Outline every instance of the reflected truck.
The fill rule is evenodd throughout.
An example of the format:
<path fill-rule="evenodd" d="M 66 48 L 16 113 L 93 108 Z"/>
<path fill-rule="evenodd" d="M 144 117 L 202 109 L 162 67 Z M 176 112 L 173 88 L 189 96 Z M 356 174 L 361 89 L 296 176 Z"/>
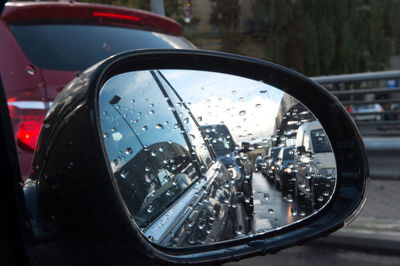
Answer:
<path fill-rule="evenodd" d="M 336 178 L 336 163 L 330 142 L 321 124 L 317 121 L 310 121 L 302 124 L 298 129 L 296 137 L 295 163 L 297 171 L 296 176 L 295 194 L 304 207 L 315 209 L 325 204 L 328 199 L 327 198 L 334 189 L 334 181 Z"/>

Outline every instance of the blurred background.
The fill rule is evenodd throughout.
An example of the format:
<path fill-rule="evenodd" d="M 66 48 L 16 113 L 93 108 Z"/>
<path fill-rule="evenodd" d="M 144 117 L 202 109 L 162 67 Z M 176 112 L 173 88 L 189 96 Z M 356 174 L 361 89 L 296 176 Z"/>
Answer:
<path fill-rule="evenodd" d="M 343 104 L 358 126 L 365 143 L 368 154 L 371 171 L 371 179 L 368 190 L 369 196 L 364 208 L 356 220 L 350 225 L 326 238 L 314 241 L 305 246 L 288 249 L 273 256 L 257 257 L 228 265 L 264 265 L 268 263 L 283 263 L 287 265 L 400 265 L 400 116 L 399 106 L 400 100 L 399 78 L 400 74 L 400 0 L 394 0 L 203 0 L 88 0 L 87 2 L 121 6 L 146 10 L 166 16 L 179 22 L 183 27 L 183 35 L 200 49 L 210 50 L 241 54 L 273 62 L 295 70 L 312 78 L 334 94 Z"/>

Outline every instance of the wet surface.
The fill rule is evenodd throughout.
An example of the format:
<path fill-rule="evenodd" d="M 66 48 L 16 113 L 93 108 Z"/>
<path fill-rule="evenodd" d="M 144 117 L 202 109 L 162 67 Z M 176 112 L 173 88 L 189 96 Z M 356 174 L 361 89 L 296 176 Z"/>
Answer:
<path fill-rule="evenodd" d="M 253 173 L 253 184 L 254 206 L 254 215 L 252 225 L 253 232 L 266 231 L 283 226 L 291 224 L 296 221 L 304 218 L 297 213 L 297 207 L 294 200 L 293 202 L 290 197 L 288 198 L 286 193 L 279 191 L 276 187 L 273 181 L 268 181 L 268 179 L 260 173 Z"/>

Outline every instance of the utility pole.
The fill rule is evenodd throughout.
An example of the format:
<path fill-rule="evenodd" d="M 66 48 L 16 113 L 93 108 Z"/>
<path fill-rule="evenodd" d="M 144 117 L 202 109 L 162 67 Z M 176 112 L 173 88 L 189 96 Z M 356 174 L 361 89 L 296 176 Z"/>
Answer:
<path fill-rule="evenodd" d="M 160 15 L 165 16 L 165 13 L 164 4 L 163 0 L 151 0 L 150 2 L 151 6 L 151 10 L 152 12 Z"/>

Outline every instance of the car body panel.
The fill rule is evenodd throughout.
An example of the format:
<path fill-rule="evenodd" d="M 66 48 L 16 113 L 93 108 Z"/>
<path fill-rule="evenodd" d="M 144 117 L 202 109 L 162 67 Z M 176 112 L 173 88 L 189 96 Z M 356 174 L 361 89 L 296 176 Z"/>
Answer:
<path fill-rule="evenodd" d="M 51 103 L 59 92 L 80 72 L 97 61 L 91 61 L 81 69 L 63 70 L 41 67 L 30 59 L 31 54 L 23 50 L 31 45 L 28 39 L 26 46 L 18 42 L 13 27 L 49 25 L 77 25 L 91 25 L 95 27 L 107 26 L 113 29 L 131 29 L 150 33 L 158 43 L 167 42 L 171 48 L 195 48 L 190 42 L 182 37 L 182 26 L 173 20 L 145 11 L 127 8 L 96 4 L 60 2 L 12 2 L 6 4 L 0 19 L 0 34 L 2 38 L 0 45 L 0 69 L 8 101 L 17 143 L 20 144 L 18 133 L 21 129 L 22 123 L 34 121 L 35 129 L 28 134 L 38 134 L 40 126 Z M 25 180 L 29 174 L 36 135 L 30 142 L 30 146 L 22 145 L 17 145 L 21 166 L 22 179 Z M 149 43 L 134 48 L 161 48 L 159 44 L 153 43 L 151 39 Z M 92 49 L 88 47 L 79 47 L 78 52 L 83 56 L 82 50 Z M 96 59 L 101 60 L 109 57 L 113 53 L 104 53 L 103 57 Z M 30 112 L 36 112 L 34 120 L 30 120 Z M 26 33 L 21 33 L 24 38 L 30 38 Z M 104 41 L 104 50 L 110 49 Z M 130 48 L 126 48 L 116 53 L 125 51 Z M 55 41 L 55 39 L 48 38 L 48 40 Z M 72 44 L 67 47 L 74 48 Z M 40 40 L 37 44 L 41 47 Z"/>

